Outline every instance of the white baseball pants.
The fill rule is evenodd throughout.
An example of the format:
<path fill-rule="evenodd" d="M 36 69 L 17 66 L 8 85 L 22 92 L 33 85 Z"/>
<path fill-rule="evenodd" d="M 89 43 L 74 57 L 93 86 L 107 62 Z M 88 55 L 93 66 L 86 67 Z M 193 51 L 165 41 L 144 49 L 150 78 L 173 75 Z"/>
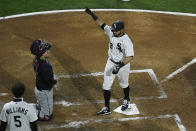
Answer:
<path fill-rule="evenodd" d="M 38 102 L 38 104 L 41 108 L 40 112 L 39 113 L 39 117 L 42 118 L 48 117 L 52 115 L 53 111 L 53 88 L 50 90 L 43 90 L 41 91 L 39 90 L 35 87 L 34 93 L 35 91 L 36 98 Z"/>
<path fill-rule="evenodd" d="M 111 87 L 115 78 L 116 75 L 112 74 L 112 72 L 116 65 L 109 59 L 108 59 L 105 67 L 104 76 L 103 89 L 104 90 L 111 90 Z M 130 67 L 130 63 L 127 64 L 121 68 L 120 69 L 117 75 L 118 77 L 119 83 L 122 88 L 125 88 L 129 86 L 129 79 Z"/>

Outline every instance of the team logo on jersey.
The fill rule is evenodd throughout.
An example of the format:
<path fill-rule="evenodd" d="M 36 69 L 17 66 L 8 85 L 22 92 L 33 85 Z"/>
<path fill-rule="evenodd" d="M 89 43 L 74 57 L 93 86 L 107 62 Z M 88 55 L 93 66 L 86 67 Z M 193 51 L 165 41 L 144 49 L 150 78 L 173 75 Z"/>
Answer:
<path fill-rule="evenodd" d="M 117 49 L 120 53 L 123 52 L 121 45 L 121 43 L 117 43 L 117 45 L 115 49 Z M 111 50 L 112 48 L 113 50 L 113 43 L 110 43 L 109 45 Z"/>
<path fill-rule="evenodd" d="M 118 48 L 119 52 L 123 52 L 122 51 L 121 43 L 118 43 L 117 46 L 117 50 Z"/>

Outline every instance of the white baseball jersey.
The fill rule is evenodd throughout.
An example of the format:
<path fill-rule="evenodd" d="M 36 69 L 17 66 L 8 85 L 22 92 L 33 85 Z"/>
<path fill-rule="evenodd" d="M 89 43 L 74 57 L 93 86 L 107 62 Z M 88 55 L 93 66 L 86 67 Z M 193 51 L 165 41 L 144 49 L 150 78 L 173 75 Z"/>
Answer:
<path fill-rule="evenodd" d="M 124 58 L 130 56 L 134 56 L 134 53 L 133 46 L 132 42 L 126 33 L 123 36 L 119 37 L 114 37 L 112 30 L 111 32 L 111 27 L 107 25 L 104 28 L 105 32 L 109 37 L 109 48 L 108 52 L 109 58 L 115 61 L 116 62 L 122 62 Z"/>
<path fill-rule="evenodd" d="M 8 103 L 5 104 L 1 112 L 0 116 L 0 120 L 4 122 L 7 122 L 9 126 L 9 131 L 31 131 L 30 124 L 30 122 L 33 122 L 37 120 L 38 119 L 36 113 L 35 108 L 31 105 L 27 103 L 21 99 L 21 101 L 17 102 L 12 101 Z"/>
<path fill-rule="evenodd" d="M 103 87 L 101 87 L 105 90 L 110 90 L 116 75 L 112 74 L 113 69 L 117 66 L 114 62 L 118 62 L 122 62 L 123 61 L 125 57 L 131 56 L 135 56 L 134 55 L 133 43 L 132 42 L 126 33 L 123 36 L 119 37 L 114 37 L 112 30 L 111 32 L 111 27 L 107 25 L 105 25 L 104 29 L 105 33 L 109 36 L 109 41 L 108 60 L 105 67 L 104 74 L 104 78 Z M 120 69 L 117 75 L 119 79 L 119 83 L 122 88 L 127 88 L 129 85 L 129 77 L 130 67 L 130 63 L 128 63 Z M 111 61 L 115 61 L 113 62 Z"/>

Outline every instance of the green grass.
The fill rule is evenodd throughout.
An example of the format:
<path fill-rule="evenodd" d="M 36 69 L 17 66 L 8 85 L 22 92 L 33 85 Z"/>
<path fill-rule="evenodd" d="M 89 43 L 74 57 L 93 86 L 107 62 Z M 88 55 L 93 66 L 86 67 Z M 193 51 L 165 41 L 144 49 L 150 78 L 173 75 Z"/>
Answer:
<path fill-rule="evenodd" d="M 183 12 L 192 13 L 196 13 L 196 0 L 133 0 L 130 2 L 123 2 L 120 0 L 0 0 L 0 17 L 5 16 L 24 13 L 39 11 L 55 10 L 70 9 L 82 9 L 87 6 L 90 8 L 116 8 L 135 9 L 142 9 L 155 10 L 168 11 Z"/>

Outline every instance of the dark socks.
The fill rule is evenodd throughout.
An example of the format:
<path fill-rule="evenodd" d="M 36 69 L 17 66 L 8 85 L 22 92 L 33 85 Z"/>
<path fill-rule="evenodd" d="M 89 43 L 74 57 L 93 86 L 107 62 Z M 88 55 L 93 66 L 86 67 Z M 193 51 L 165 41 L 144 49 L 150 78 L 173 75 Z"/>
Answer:
<path fill-rule="evenodd" d="M 111 93 L 110 90 L 104 90 L 104 94 L 105 106 L 109 108 L 110 110 L 109 106 L 110 102 L 110 97 Z"/>
<path fill-rule="evenodd" d="M 127 88 L 123 88 L 124 94 L 124 99 L 130 100 L 129 95 L 130 90 L 129 85 Z"/>

